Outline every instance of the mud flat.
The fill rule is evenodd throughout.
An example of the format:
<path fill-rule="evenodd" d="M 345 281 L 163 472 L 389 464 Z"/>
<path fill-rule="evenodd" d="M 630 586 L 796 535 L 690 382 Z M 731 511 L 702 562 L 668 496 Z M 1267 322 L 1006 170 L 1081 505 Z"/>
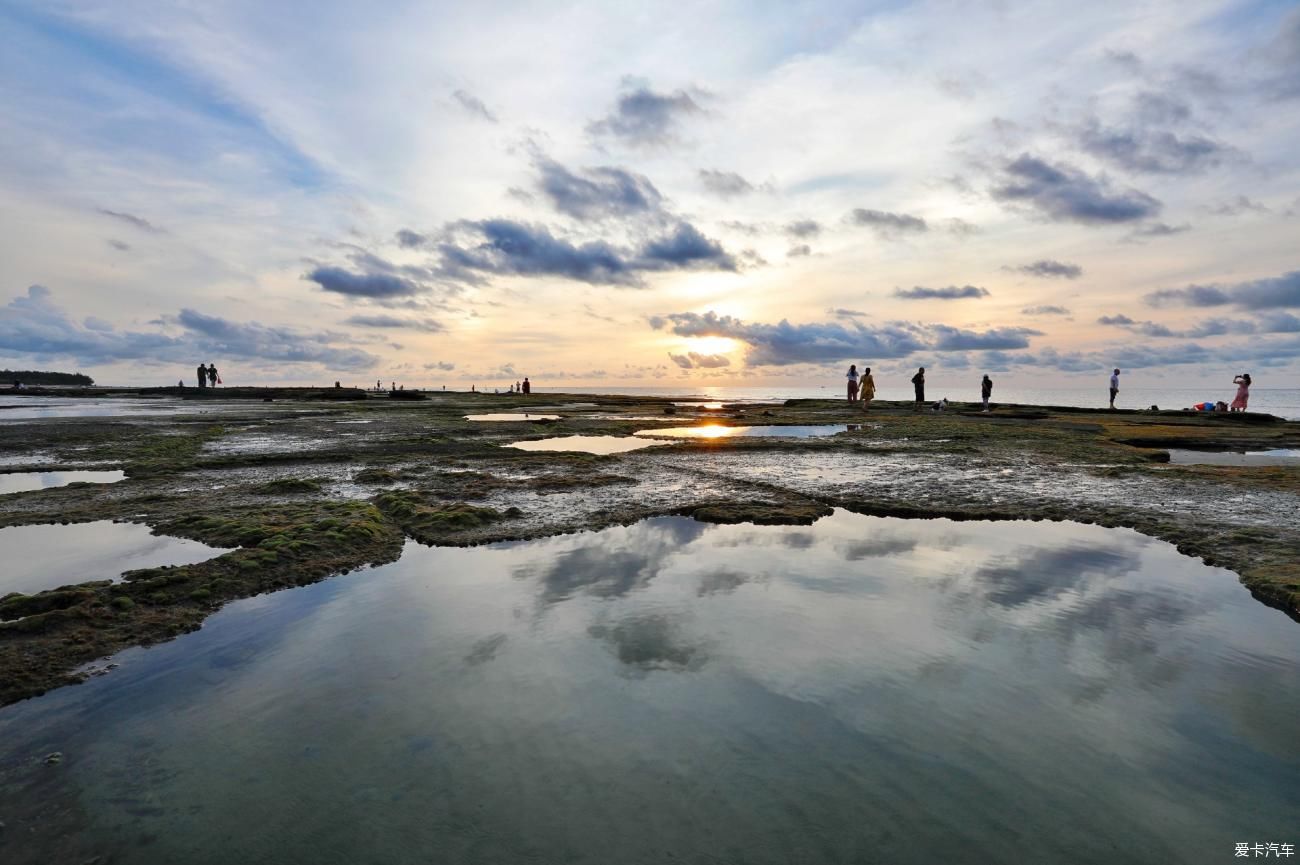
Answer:
<path fill-rule="evenodd" d="M 732 426 L 844 426 L 844 432 L 809 438 L 737 436 L 677 440 L 669 446 L 607 455 L 505 447 L 517 441 L 634 434 L 693 422 L 672 400 L 627 396 L 535 397 L 433 392 L 424 399 L 390 399 L 346 388 L 190 393 L 172 389 L 86 393 L 85 399 L 150 401 L 149 411 L 78 415 L 66 407 L 79 394 L 60 390 L 60 414 L 0 423 L 0 464 L 40 471 L 122 470 L 125 481 L 24 491 L 0 498 L 0 526 L 118 520 L 226 550 L 216 557 L 176 567 L 143 568 L 79 584 L 72 574 L 57 590 L 0 597 L 0 705 L 86 678 L 81 666 L 129 647 L 160 642 L 199 628 L 205 618 L 229 602 L 396 560 L 407 540 L 452 547 L 541 538 L 675 514 L 710 523 L 811 524 L 839 508 L 865 515 L 963 520 L 1065 520 L 1128 528 L 1173 543 L 1180 552 L 1235 572 L 1254 598 L 1300 619 L 1300 466 L 1283 465 L 1173 465 L 1169 450 L 1271 451 L 1300 448 L 1300 424 L 1257 414 L 1210 416 L 1178 412 L 1113 412 L 1003 405 L 987 415 L 959 403 L 943 414 L 915 413 L 910 404 L 874 403 L 868 414 L 834 400 L 794 400 L 781 405 L 719 405 L 706 422 Z M 561 417 L 543 422 L 473 422 L 466 415 L 535 413 L 534 405 Z"/>

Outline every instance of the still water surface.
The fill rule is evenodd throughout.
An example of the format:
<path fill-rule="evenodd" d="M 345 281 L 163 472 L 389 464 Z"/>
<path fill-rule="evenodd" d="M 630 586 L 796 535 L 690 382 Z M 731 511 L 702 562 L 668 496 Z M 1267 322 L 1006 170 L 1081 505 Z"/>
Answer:
<path fill-rule="evenodd" d="M 122 470 L 99 471 L 73 471 L 0 473 L 0 495 L 41 489 L 61 487 L 73 483 L 114 483 L 125 479 L 125 474 Z"/>
<path fill-rule="evenodd" d="M 528 451 L 549 452 L 582 452 L 603 455 L 622 453 L 662 445 L 661 443 L 625 436 L 597 435 L 572 435 L 516 442 L 505 446 Z"/>
<path fill-rule="evenodd" d="M 827 424 L 813 425 L 780 425 L 728 426 L 712 424 L 695 426 L 639 430 L 634 435 L 645 437 L 696 438 L 710 439 L 740 437 L 783 437 L 806 438 L 832 435 L 852 429 L 858 429 L 860 425 Z"/>
<path fill-rule="evenodd" d="M 470 549 L 408 547 L 395 564 L 229 605 L 198 632 L 161 646 L 123 653 L 113 674 L 0 711 L 0 859 L 8 863 L 79 861 L 96 854 L 114 863 L 454 863 L 1229 862 L 1237 840 L 1295 840 L 1300 784 L 1295 718 L 1300 717 L 1300 626 L 1250 598 L 1234 577 L 1133 532 L 1072 524 L 905 521 L 839 513 L 808 527 L 712 526 L 664 517 L 605 531 Z M 56 767 L 39 760 L 53 750 L 65 755 Z"/>

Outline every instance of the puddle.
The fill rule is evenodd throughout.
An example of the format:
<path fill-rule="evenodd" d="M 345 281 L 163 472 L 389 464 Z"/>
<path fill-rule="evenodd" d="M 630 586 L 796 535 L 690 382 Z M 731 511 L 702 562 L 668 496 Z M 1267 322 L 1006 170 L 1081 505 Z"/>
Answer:
<path fill-rule="evenodd" d="M 1193 465 L 1251 466 L 1300 466 L 1300 449 L 1279 449 L 1251 452 L 1221 452 L 1175 449 L 1169 449 L 1170 464 Z"/>
<path fill-rule="evenodd" d="M 201 450 L 205 453 L 210 454 L 239 455 L 291 452 L 319 449 L 328 445 L 324 439 L 313 439 L 287 434 L 255 434 L 251 435 L 239 435 L 216 441 L 206 443 Z"/>
<path fill-rule="evenodd" d="M 125 480 L 125 472 L 118 470 L 114 471 L 68 471 L 5 473 L 0 473 L 0 495 L 49 488 L 55 488 L 77 482 L 106 484 Z"/>
<path fill-rule="evenodd" d="M 561 419 L 561 415 L 549 414 L 519 413 L 489 413 L 485 414 L 466 415 L 464 420 L 475 421 L 522 421 L 555 420 Z"/>
<path fill-rule="evenodd" d="M 574 435 L 511 443 L 504 446 L 529 451 L 558 451 L 581 452 L 604 455 L 626 452 L 651 447 L 662 446 L 662 443 L 652 442 L 625 436 L 594 436 Z"/>
<path fill-rule="evenodd" d="M 122 572 L 133 569 L 194 563 L 221 555 L 224 551 L 192 540 L 155 535 L 145 525 L 97 521 L 70 525 L 37 525 L 0 528 L 0 560 L 7 564 L 0 572 L 0 596 L 12 592 L 30 593 L 93 580 L 118 579 Z"/>
<path fill-rule="evenodd" d="M 737 426 L 708 425 L 641 430 L 633 434 L 637 436 L 652 437 L 691 438 L 713 439 L 737 437 L 795 437 L 799 438 L 827 436 L 853 429 L 859 429 L 860 425 L 783 425 Z"/>
<path fill-rule="evenodd" d="M 187 400 L 171 398 L 133 398 L 13 397 L 0 401 L 0 422 L 54 418 L 159 416 L 173 414 L 193 414 L 251 408 L 238 402 L 222 403 L 211 400 Z"/>
<path fill-rule="evenodd" d="M 1002 862 L 1117 863 L 1228 861 L 1242 838 L 1293 842 L 1300 774 L 1293 729 L 1300 707 L 1300 627 L 1253 600 L 1234 577 L 1133 532 L 1073 524 L 881 520 L 840 512 L 809 527 L 712 526 L 670 516 L 604 531 L 476 548 L 407 547 L 398 563 L 232 604 L 180 640 L 119 654 L 112 674 L 0 710 L 0 855 L 8 865 L 89 859 L 108 849 L 115 864 L 227 861 L 236 841 L 240 861 L 360 862 L 424 861 L 432 849 L 446 862 L 892 862 Z M 56 768 L 40 763 L 53 750 L 64 756 Z"/>

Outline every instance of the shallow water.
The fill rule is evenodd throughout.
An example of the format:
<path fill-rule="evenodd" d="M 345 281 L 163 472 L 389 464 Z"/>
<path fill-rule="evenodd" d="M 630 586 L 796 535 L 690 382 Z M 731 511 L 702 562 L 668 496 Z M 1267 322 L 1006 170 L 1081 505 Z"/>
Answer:
<path fill-rule="evenodd" d="M 114 471 L 83 471 L 25 472 L 0 474 L 0 495 L 49 488 L 61 487 L 75 482 L 92 483 L 114 483 L 125 479 L 125 473 L 119 470 Z"/>
<path fill-rule="evenodd" d="M 1292 449 L 1278 449 L 1250 452 L 1219 452 L 1177 449 L 1169 449 L 1170 463 L 1188 465 L 1265 466 L 1293 466 L 1300 465 L 1300 450 Z"/>
<path fill-rule="evenodd" d="M 550 451 L 582 452 L 603 455 L 627 452 L 662 445 L 658 443 L 624 436 L 601 435 L 597 436 L 573 435 L 512 443 L 505 446 L 528 451 Z"/>
<path fill-rule="evenodd" d="M 465 420 L 474 421 L 521 421 L 554 420 L 562 419 L 560 415 L 552 414 L 508 413 L 488 413 L 484 414 L 465 415 Z"/>
<path fill-rule="evenodd" d="M 37 525 L 0 528 L 0 562 L 6 563 L 0 570 L 0 596 L 12 592 L 32 593 L 71 584 L 108 579 L 117 580 L 122 572 L 133 569 L 196 563 L 220 555 L 225 551 L 192 540 L 153 535 L 148 527 L 140 524 L 97 521 L 67 525 Z"/>
<path fill-rule="evenodd" d="M 891 520 L 838 513 L 810 527 L 712 526 L 664 517 L 600 532 L 476 548 L 408 547 L 399 563 L 229 605 L 198 632 L 167 644 L 121 654 L 113 674 L 0 711 L 0 857 L 7 863 L 82 861 L 95 854 L 115 863 L 608 862 L 1229 862 L 1237 841 L 1292 841 L 1300 800 L 1300 757 L 1293 726 L 1300 709 L 1300 627 L 1251 599 L 1234 577 L 1133 532 L 1082 525 Z M 65 756 L 56 767 L 40 763 L 53 750 Z"/>
<path fill-rule="evenodd" d="M 859 428 L 859 425 L 828 424 L 820 425 L 771 425 L 749 426 L 725 426 L 712 424 L 698 426 L 652 429 L 637 431 L 634 435 L 650 437 L 693 438 L 711 439 L 737 437 L 790 437 L 803 438 L 833 435 L 837 433 Z"/>

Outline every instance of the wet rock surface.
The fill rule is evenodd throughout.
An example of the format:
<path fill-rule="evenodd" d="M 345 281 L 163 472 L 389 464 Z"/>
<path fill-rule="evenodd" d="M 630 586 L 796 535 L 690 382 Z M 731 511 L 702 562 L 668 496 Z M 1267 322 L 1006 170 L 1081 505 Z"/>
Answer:
<path fill-rule="evenodd" d="M 79 667 L 127 646 L 158 642 L 191 630 L 228 600 L 306 583 L 397 557 L 405 537 L 443 546 L 532 538 L 629 523 L 652 515 L 681 514 L 712 522 L 809 523 L 837 506 L 876 515 L 981 519 L 1071 519 L 1132 528 L 1175 543 L 1184 552 L 1233 569 L 1257 598 L 1300 617 L 1300 466 L 1170 465 L 1167 449 L 1279 449 L 1300 447 L 1300 424 L 1261 416 L 1004 407 L 986 415 L 957 404 L 946 414 L 916 413 L 909 404 L 874 403 L 869 413 L 834 400 L 794 400 L 783 405 L 703 407 L 660 398 L 609 396 L 571 403 L 552 394 L 544 407 L 518 395 L 429 394 L 427 401 L 279 391 L 268 404 L 253 390 L 242 399 L 173 400 L 145 416 L 52 417 L 0 425 L 0 466 L 61 470 L 121 468 L 128 478 L 116 484 L 38 489 L 0 498 L 0 526 L 110 519 L 143 523 L 158 531 L 232 549 L 209 562 L 132 572 L 120 582 L 71 586 L 49 593 L 0 599 L 12 612 L 0 625 L 0 705 L 87 676 Z M 680 441 L 622 454 L 528 451 L 507 447 L 514 442 L 564 436 L 629 436 L 659 417 L 664 428 L 688 422 L 739 425 L 760 409 L 765 426 L 845 424 L 846 432 L 812 438 L 726 437 Z M 535 412 L 538 407 L 562 415 L 556 421 L 469 421 L 465 415 Z"/>

